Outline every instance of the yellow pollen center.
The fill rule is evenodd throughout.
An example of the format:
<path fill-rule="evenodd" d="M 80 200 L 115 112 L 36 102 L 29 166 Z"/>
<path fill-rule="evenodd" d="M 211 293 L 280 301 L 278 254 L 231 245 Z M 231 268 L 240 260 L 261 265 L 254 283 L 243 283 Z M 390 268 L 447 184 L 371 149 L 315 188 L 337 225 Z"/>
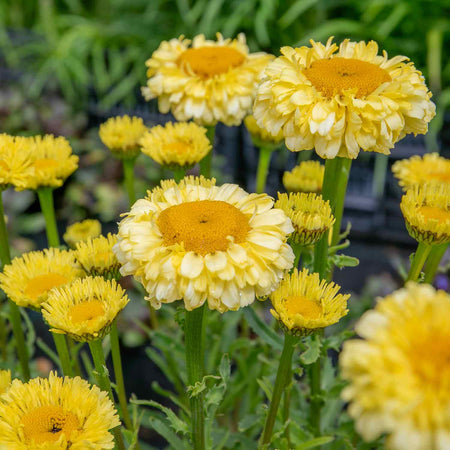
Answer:
<path fill-rule="evenodd" d="M 186 142 L 179 141 L 177 142 L 169 143 L 164 145 L 163 150 L 169 154 L 185 155 L 193 150 L 192 145 Z"/>
<path fill-rule="evenodd" d="M 444 223 L 448 221 L 450 221 L 450 211 L 435 207 L 425 206 L 421 206 L 418 210 L 418 211 L 427 221 L 430 220 L 436 220 L 440 223 Z"/>
<path fill-rule="evenodd" d="M 24 290 L 24 294 L 31 299 L 36 299 L 43 294 L 47 292 L 51 289 L 67 283 L 69 280 L 67 277 L 58 273 L 47 273 L 49 274 L 39 275 L 29 280 Z"/>
<path fill-rule="evenodd" d="M 235 243 L 244 242 L 250 228 L 248 219 L 239 209 L 224 201 L 217 201 L 203 200 L 184 203 L 170 207 L 161 212 L 157 220 L 157 224 L 162 234 L 164 245 L 168 246 L 178 243 L 183 243 L 186 251 L 192 251 L 201 255 L 227 250 L 230 244 L 230 236 Z"/>
<path fill-rule="evenodd" d="M 2 160 L 0 160 L 0 169 L 2 169 L 6 171 L 10 170 L 9 169 L 8 165 Z"/>
<path fill-rule="evenodd" d="M 56 168 L 60 164 L 56 160 L 48 158 L 43 158 L 45 159 L 39 159 L 35 161 L 34 166 L 36 170 L 47 170 Z"/>
<path fill-rule="evenodd" d="M 350 58 L 334 57 L 336 58 L 318 60 L 313 62 L 309 68 L 303 70 L 303 73 L 317 90 L 321 92 L 325 97 L 330 98 L 341 94 L 344 90 L 356 89 L 356 98 L 362 98 L 370 94 L 383 83 L 388 82 L 392 80 L 390 76 L 385 70 L 374 64 L 356 59 Z"/>
<path fill-rule="evenodd" d="M 435 181 L 440 181 L 446 183 L 450 183 L 450 172 L 432 172 L 430 173 L 429 173 L 427 178 L 430 180 Z"/>
<path fill-rule="evenodd" d="M 90 321 L 100 316 L 104 315 L 105 311 L 103 305 L 100 301 L 96 300 L 92 300 L 74 305 L 70 310 L 69 315 L 73 324 Z"/>
<path fill-rule="evenodd" d="M 47 406 L 41 406 L 24 415 L 21 420 L 23 427 L 24 436 L 28 443 L 41 444 L 49 442 L 57 442 L 63 433 L 68 441 L 70 439 L 71 434 L 79 429 L 79 422 L 77 417 L 73 413 L 66 411 L 60 406 L 55 406 L 49 405 Z"/>
<path fill-rule="evenodd" d="M 188 66 L 192 72 L 203 78 L 210 78 L 227 72 L 231 69 L 242 65 L 246 58 L 241 52 L 233 48 L 222 46 L 207 46 L 203 47 L 193 48 L 188 49 L 179 56 L 178 61 L 178 66 L 183 67 Z"/>
<path fill-rule="evenodd" d="M 308 319 L 317 319 L 321 317 L 322 313 L 322 306 L 318 301 L 312 300 L 304 296 L 300 295 L 290 295 L 285 300 L 285 306 L 289 314 L 292 315 L 299 314 L 304 317 Z"/>

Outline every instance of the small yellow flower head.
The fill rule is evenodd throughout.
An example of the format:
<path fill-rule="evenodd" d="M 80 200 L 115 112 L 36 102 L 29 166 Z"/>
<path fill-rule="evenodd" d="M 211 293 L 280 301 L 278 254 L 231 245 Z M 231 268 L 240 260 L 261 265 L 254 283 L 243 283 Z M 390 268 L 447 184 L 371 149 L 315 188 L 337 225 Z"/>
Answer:
<path fill-rule="evenodd" d="M 52 332 L 66 334 L 78 341 L 83 342 L 102 338 L 109 333 L 112 323 L 120 312 L 127 304 L 129 300 L 124 290 L 113 280 L 106 280 L 101 277 L 89 277 L 76 280 L 72 283 L 53 290 L 49 293 L 47 301 L 42 304 L 42 312 L 44 319 L 48 322 Z"/>
<path fill-rule="evenodd" d="M 35 190 L 40 187 L 47 187 L 56 188 L 61 186 L 64 182 L 78 167 L 78 156 L 72 154 L 72 149 L 66 138 L 62 137 L 55 137 L 52 135 L 44 135 L 27 138 L 33 163 L 33 173 L 26 179 L 25 184 L 26 188 Z"/>
<path fill-rule="evenodd" d="M 365 313 L 356 325 L 356 331 L 363 339 L 346 341 L 340 356 L 340 363 L 343 377 L 351 383 L 342 393 L 343 400 L 350 402 L 348 413 L 356 420 L 356 428 L 365 440 L 370 441 L 385 433 L 389 434 L 386 448 L 397 450 L 410 449 L 418 450 L 427 449 L 443 450 L 449 448 L 450 424 L 450 329 L 448 322 L 450 315 L 450 295 L 442 291 L 437 291 L 430 285 L 409 282 L 405 287 L 378 301 L 376 308 Z"/>
<path fill-rule="evenodd" d="M 249 115 L 245 117 L 244 122 L 246 127 L 249 132 L 253 142 L 256 147 L 260 148 L 269 146 L 275 149 L 280 147 L 284 140 L 284 137 L 281 131 L 275 136 L 263 128 L 259 127 L 253 115 Z"/>
<path fill-rule="evenodd" d="M 53 371 L 48 378 L 33 378 L 26 384 L 16 378 L 12 383 L 10 389 L 3 395 L 0 404 L 0 448 L 4 449 L 27 450 L 55 450 L 59 449 L 82 450 L 90 449 L 95 450 L 114 449 L 114 438 L 110 430 L 120 425 L 120 420 L 112 402 L 106 392 L 102 391 L 96 386 L 90 386 L 88 382 L 79 377 L 71 378 L 60 378 Z"/>
<path fill-rule="evenodd" d="M 163 113 L 171 112 L 178 121 L 187 121 L 191 119 L 202 125 L 214 125 L 218 122 L 222 122 L 228 126 L 239 125 L 251 109 L 260 74 L 273 56 L 263 53 L 249 53 L 244 34 L 240 34 L 236 40 L 225 39 L 217 32 L 217 41 L 206 40 L 204 35 L 198 35 L 191 41 L 182 37 L 163 42 L 146 63 L 148 80 L 147 86 L 142 88 L 142 92 L 147 101 L 158 97 L 159 110 Z"/>
<path fill-rule="evenodd" d="M 325 167 L 317 161 L 303 161 L 289 172 L 289 171 L 284 172 L 283 179 L 283 185 L 288 192 L 320 193 L 322 189 Z"/>
<path fill-rule="evenodd" d="M 139 141 L 148 129 L 144 124 L 142 119 L 138 117 L 125 115 L 125 116 L 112 117 L 100 126 L 99 135 L 102 141 L 114 155 L 120 158 L 134 158 L 140 153 L 139 145 Z"/>
<path fill-rule="evenodd" d="M 146 198 L 137 201 L 119 224 L 118 243 L 113 249 L 122 265 L 121 275 L 132 275 L 143 284 L 148 294 L 147 298 L 156 309 L 163 303 L 169 303 L 183 299 L 186 310 L 198 308 L 207 302 L 210 309 L 221 311 L 236 310 L 252 303 L 256 297 L 267 296 L 277 287 L 286 270 L 292 267 L 294 258 L 292 250 L 287 243 L 287 235 L 293 231 L 291 223 L 282 210 L 273 208 L 273 200 L 265 194 L 249 194 L 233 183 L 215 187 L 215 181 L 202 178 L 187 177 L 177 184 L 172 180 L 162 182 L 161 186 L 149 192 Z"/>
<path fill-rule="evenodd" d="M 34 171 L 32 159 L 30 151 L 29 139 L 22 137 L 15 137 L 4 134 L 0 134 L 0 191 L 5 190 L 10 184 L 18 190 L 26 189 L 26 180 L 32 175 Z"/>
<path fill-rule="evenodd" d="M 291 219 L 295 232 L 289 237 L 293 242 L 303 245 L 310 245 L 314 244 L 331 228 L 335 221 L 328 201 L 324 201 L 320 195 L 313 194 L 299 193 L 282 194 L 278 192 L 278 199 L 274 206 L 281 209 Z"/>
<path fill-rule="evenodd" d="M 187 169 L 193 166 L 205 157 L 211 149 L 211 145 L 206 133 L 207 129 L 192 122 L 186 123 L 187 122 L 174 123 L 168 122 L 164 127 L 160 125 L 155 126 L 145 133 L 140 142 L 142 152 L 147 155 L 160 164 L 169 167 L 180 167 Z"/>
<path fill-rule="evenodd" d="M 440 156 L 436 153 L 427 153 L 422 157 L 418 155 L 415 155 L 408 159 L 400 160 L 393 164 L 392 169 L 394 175 L 399 181 L 399 183 L 405 191 L 411 187 L 417 185 L 422 185 L 428 183 L 443 183 L 450 184 L 450 160 Z"/>
<path fill-rule="evenodd" d="M 99 236 L 101 235 L 101 224 L 98 220 L 92 219 L 86 219 L 86 220 L 72 224 L 73 225 L 68 226 L 63 237 L 64 241 L 72 248 L 75 248 L 76 244 L 79 242 L 85 241 Z"/>
<path fill-rule="evenodd" d="M 11 374 L 10 370 L 0 370 L 0 396 L 8 390 L 11 384 Z"/>
<path fill-rule="evenodd" d="M 76 259 L 85 272 L 89 275 L 96 276 L 101 276 L 109 279 L 113 278 L 116 279 L 120 278 L 119 270 L 121 266 L 116 257 L 113 251 L 113 247 L 117 242 L 117 236 L 110 233 L 106 236 L 101 236 L 81 242 L 78 242 L 76 246 Z"/>
<path fill-rule="evenodd" d="M 332 159 L 337 156 L 355 159 L 361 150 L 389 154 L 395 143 L 408 134 L 426 134 L 428 124 L 435 114 L 435 105 L 430 101 L 431 93 L 427 88 L 422 75 L 406 57 L 400 55 L 389 60 L 386 52 L 379 56 L 377 42 L 352 42 L 346 38 L 338 47 L 330 38 L 325 45 L 311 40 L 311 47 L 290 48 L 286 47 L 281 48 L 282 55 L 269 64 L 264 72 L 262 82 L 258 87 L 253 113 L 259 125 L 275 135 L 282 130 L 287 148 L 294 152 L 314 149 L 320 157 Z"/>
<path fill-rule="evenodd" d="M 429 245 L 439 245 L 450 241 L 450 184 L 434 184 L 418 185 L 411 188 L 403 195 L 400 206 L 405 220 L 407 229 L 410 235 L 419 242 L 423 242 Z"/>
<path fill-rule="evenodd" d="M 315 273 L 310 274 L 306 268 L 300 272 L 295 268 L 292 274 L 287 274 L 278 287 L 270 296 L 273 307 L 271 313 L 279 322 L 281 326 L 293 334 L 301 336 L 311 334 L 317 330 L 336 323 L 348 313 L 347 302 L 350 295 L 337 294 L 341 287 L 332 282 L 328 283 L 324 280 L 320 280 L 319 274 Z"/>
<path fill-rule="evenodd" d="M 85 275 L 76 264 L 74 252 L 70 251 L 64 251 L 53 248 L 42 251 L 36 251 L 27 253 L 19 257 L 14 258 L 10 265 L 5 265 L 2 273 L 0 273 L 0 287 L 10 299 L 20 306 L 39 309 L 42 303 L 47 299 L 48 293 L 52 288 L 60 286 L 70 282 L 76 278 Z"/>

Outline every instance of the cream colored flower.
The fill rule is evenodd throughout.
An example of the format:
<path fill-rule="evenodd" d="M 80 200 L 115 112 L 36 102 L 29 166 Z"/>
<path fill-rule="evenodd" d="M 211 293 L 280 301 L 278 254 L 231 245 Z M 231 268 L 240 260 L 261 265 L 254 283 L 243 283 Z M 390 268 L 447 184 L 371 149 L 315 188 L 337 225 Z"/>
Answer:
<path fill-rule="evenodd" d="M 386 52 L 378 56 L 378 45 L 373 40 L 368 43 L 344 40 L 339 47 L 330 38 L 326 45 L 311 41 L 311 47 L 282 47 L 282 55 L 268 65 L 264 73 L 263 82 L 259 85 L 253 113 L 259 125 L 275 135 L 282 129 L 286 146 L 293 151 L 314 149 L 323 158 L 345 157 L 355 159 L 361 150 L 389 154 L 393 145 L 407 134 L 426 134 L 428 124 L 435 114 L 435 105 L 430 101 L 431 95 L 426 86 L 422 74 L 403 55 L 389 59 Z"/>
<path fill-rule="evenodd" d="M 399 184 L 406 190 L 415 185 L 422 185 L 428 183 L 442 184 L 443 183 L 450 184 L 450 160 L 442 157 L 435 153 L 429 153 L 422 156 L 415 155 L 410 158 L 397 161 L 393 164 L 392 169 L 395 177 L 399 180 Z"/>
<path fill-rule="evenodd" d="M 64 241 L 73 249 L 77 243 L 81 242 L 97 237 L 101 234 L 101 224 L 98 220 L 92 219 L 86 219 L 86 220 L 72 224 L 73 225 L 68 226 L 63 237 Z"/>
<path fill-rule="evenodd" d="M 325 167 L 317 161 L 303 161 L 292 169 L 289 173 L 289 171 L 284 172 L 283 179 L 283 185 L 288 192 L 320 193 L 322 189 Z"/>
<path fill-rule="evenodd" d="M 148 80 L 147 86 L 142 88 L 142 92 L 147 101 L 158 97 L 159 108 L 162 113 L 172 112 L 178 121 L 187 121 L 192 119 L 203 125 L 213 125 L 220 121 L 229 126 L 239 125 L 251 109 L 260 73 L 273 57 L 264 53 L 249 53 L 244 34 L 240 34 L 236 40 L 225 39 L 217 32 L 217 41 L 206 40 L 204 35 L 198 35 L 191 41 L 182 37 L 163 42 L 146 63 Z"/>
<path fill-rule="evenodd" d="M 295 268 L 292 274 L 287 274 L 278 287 L 270 296 L 273 307 L 271 314 L 290 332 L 297 335 L 308 335 L 317 330 L 336 323 L 348 313 L 347 302 L 350 295 L 338 294 L 340 287 L 332 282 L 328 283 L 320 278 L 318 273 L 309 273 L 306 268 L 300 272 Z"/>
<path fill-rule="evenodd" d="M 158 125 L 152 128 L 144 135 L 140 141 L 141 149 L 143 153 L 149 156 L 158 163 L 170 167 L 177 166 L 175 167 L 189 168 L 204 158 L 211 149 L 211 143 L 206 135 L 207 129 L 192 122 L 186 123 L 187 122 L 173 123 L 169 122 L 164 126 Z"/>
<path fill-rule="evenodd" d="M 450 446 L 450 328 L 447 323 L 450 312 L 450 295 L 442 291 L 437 291 L 429 285 L 421 285 L 410 282 L 405 287 L 378 301 L 375 309 L 365 313 L 356 325 L 356 331 L 363 339 L 346 341 L 340 357 L 342 376 L 351 383 L 342 393 L 344 400 L 350 402 L 348 412 L 356 420 L 356 428 L 365 440 L 371 441 L 383 434 L 388 433 L 386 448 L 398 450 L 447 450 Z"/>
<path fill-rule="evenodd" d="M 0 403 L 0 449 L 11 450 L 84 450 L 88 449 L 101 450 L 114 448 L 113 436 L 110 430 L 120 425 L 119 417 L 107 393 L 101 390 L 96 386 L 90 386 L 88 382 L 79 377 L 71 378 L 67 377 L 63 378 L 57 377 L 53 371 L 48 379 L 40 378 L 35 378 L 24 384 L 16 378 L 6 393 L 2 395 Z"/>
<path fill-rule="evenodd" d="M 156 309 L 163 303 L 170 303 L 183 298 L 187 311 L 208 303 L 209 308 L 221 311 L 236 310 L 253 302 L 256 296 L 261 297 L 270 294 L 277 286 L 287 269 L 292 267 L 294 256 L 290 247 L 286 244 L 287 234 L 293 231 L 290 221 L 281 210 L 273 208 L 273 200 L 265 194 L 248 194 L 237 185 L 226 184 L 219 187 L 214 185 L 215 180 L 189 177 L 177 184 L 172 180 L 164 181 L 161 187 L 149 192 L 147 198 L 138 200 L 119 225 L 118 242 L 115 248 L 116 255 L 123 266 L 121 270 L 122 275 L 132 275 L 143 284 L 149 294 L 147 298 Z"/>

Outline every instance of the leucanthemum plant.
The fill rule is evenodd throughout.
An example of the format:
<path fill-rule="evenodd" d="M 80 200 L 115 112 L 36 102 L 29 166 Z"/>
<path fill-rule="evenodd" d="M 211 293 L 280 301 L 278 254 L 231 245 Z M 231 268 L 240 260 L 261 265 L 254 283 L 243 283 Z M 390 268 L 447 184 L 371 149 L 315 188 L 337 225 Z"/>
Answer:
<path fill-rule="evenodd" d="M 321 193 L 322 189 L 325 167 L 317 161 L 303 161 L 290 171 L 284 172 L 282 181 L 286 191 L 291 192 Z"/>

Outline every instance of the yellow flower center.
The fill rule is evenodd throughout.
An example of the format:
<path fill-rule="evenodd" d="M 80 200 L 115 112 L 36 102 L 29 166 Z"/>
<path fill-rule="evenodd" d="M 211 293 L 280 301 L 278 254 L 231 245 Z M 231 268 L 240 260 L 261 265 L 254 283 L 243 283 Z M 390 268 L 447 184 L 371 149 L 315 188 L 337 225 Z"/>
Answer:
<path fill-rule="evenodd" d="M 180 67 L 188 66 L 192 72 L 203 78 L 210 78 L 227 72 L 232 68 L 242 65 L 246 58 L 241 52 L 233 48 L 222 46 L 206 46 L 204 47 L 192 48 L 188 49 L 179 56 L 178 63 Z"/>
<path fill-rule="evenodd" d="M 2 160 L 0 160 L 0 169 L 2 169 L 6 171 L 10 170 L 9 169 L 8 165 Z"/>
<path fill-rule="evenodd" d="M 72 433 L 80 428 L 78 419 L 73 413 L 66 411 L 60 406 L 47 405 L 38 407 L 32 411 L 24 415 L 21 420 L 23 427 L 24 435 L 28 443 L 42 444 L 48 442 L 56 442 L 63 433 L 68 441 Z"/>
<path fill-rule="evenodd" d="M 285 300 L 285 305 L 287 312 L 291 315 L 299 314 L 305 318 L 310 319 L 317 319 L 321 317 L 322 313 L 322 306 L 318 301 L 312 300 L 302 295 L 290 295 Z"/>
<path fill-rule="evenodd" d="M 102 302 L 95 300 L 89 300 L 75 305 L 70 308 L 69 316 L 70 316 L 72 323 L 76 324 L 83 322 L 90 321 L 100 316 L 104 315 L 105 311 Z"/>
<path fill-rule="evenodd" d="M 421 206 L 418 210 L 418 211 L 427 221 L 430 220 L 436 220 L 440 223 L 444 223 L 450 220 L 450 211 L 445 210 L 440 208 L 427 206 Z"/>
<path fill-rule="evenodd" d="M 48 158 L 42 158 L 44 159 L 39 159 L 35 161 L 34 166 L 36 170 L 41 171 L 50 170 L 55 168 L 59 166 L 59 164 L 56 160 Z"/>
<path fill-rule="evenodd" d="M 193 149 L 192 145 L 186 142 L 178 141 L 179 142 L 174 142 L 166 144 L 163 146 L 163 150 L 165 153 L 172 154 L 183 155 L 187 153 L 192 152 Z"/>
<path fill-rule="evenodd" d="M 430 180 L 434 181 L 438 181 L 446 183 L 450 183 L 450 172 L 432 172 L 430 173 L 429 173 L 427 178 Z"/>
<path fill-rule="evenodd" d="M 336 58 L 318 60 L 313 62 L 309 68 L 303 70 L 303 73 L 317 90 L 321 92 L 325 97 L 330 98 L 340 94 L 345 90 L 356 89 L 355 97 L 362 98 L 370 94 L 383 83 L 388 82 L 392 80 L 390 76 L 385 70 L 374 64 L 356 59 L 350 58 L 334 57 Z"/>
<path fill-rule="evenodd" d="M 230 237 L 236 243 L 244 242 L 250 228 L 248 219 L 239 209 L 224 201 L 217 201 L 203 200 L 184 203 L 170 207 L 161 212 L 157 220 L 157 224 L 162 234 L 164 245 L 168 246 L 178 243 L 183 243 L 186 251 L 192 251 L 202 255 L 227 250 L 230 244 Z"/>
<path fill-rule="evenodd" d="M 53 273 L 52 272 L 43 275 L 39 275 L 29 280 L 24 290 L 24 294 L 31 299 L 36 299 L 43 294 L 47 292 L 51 289 L 67 283 L 69 279 L 65 276 L 58 273 Z"/>

